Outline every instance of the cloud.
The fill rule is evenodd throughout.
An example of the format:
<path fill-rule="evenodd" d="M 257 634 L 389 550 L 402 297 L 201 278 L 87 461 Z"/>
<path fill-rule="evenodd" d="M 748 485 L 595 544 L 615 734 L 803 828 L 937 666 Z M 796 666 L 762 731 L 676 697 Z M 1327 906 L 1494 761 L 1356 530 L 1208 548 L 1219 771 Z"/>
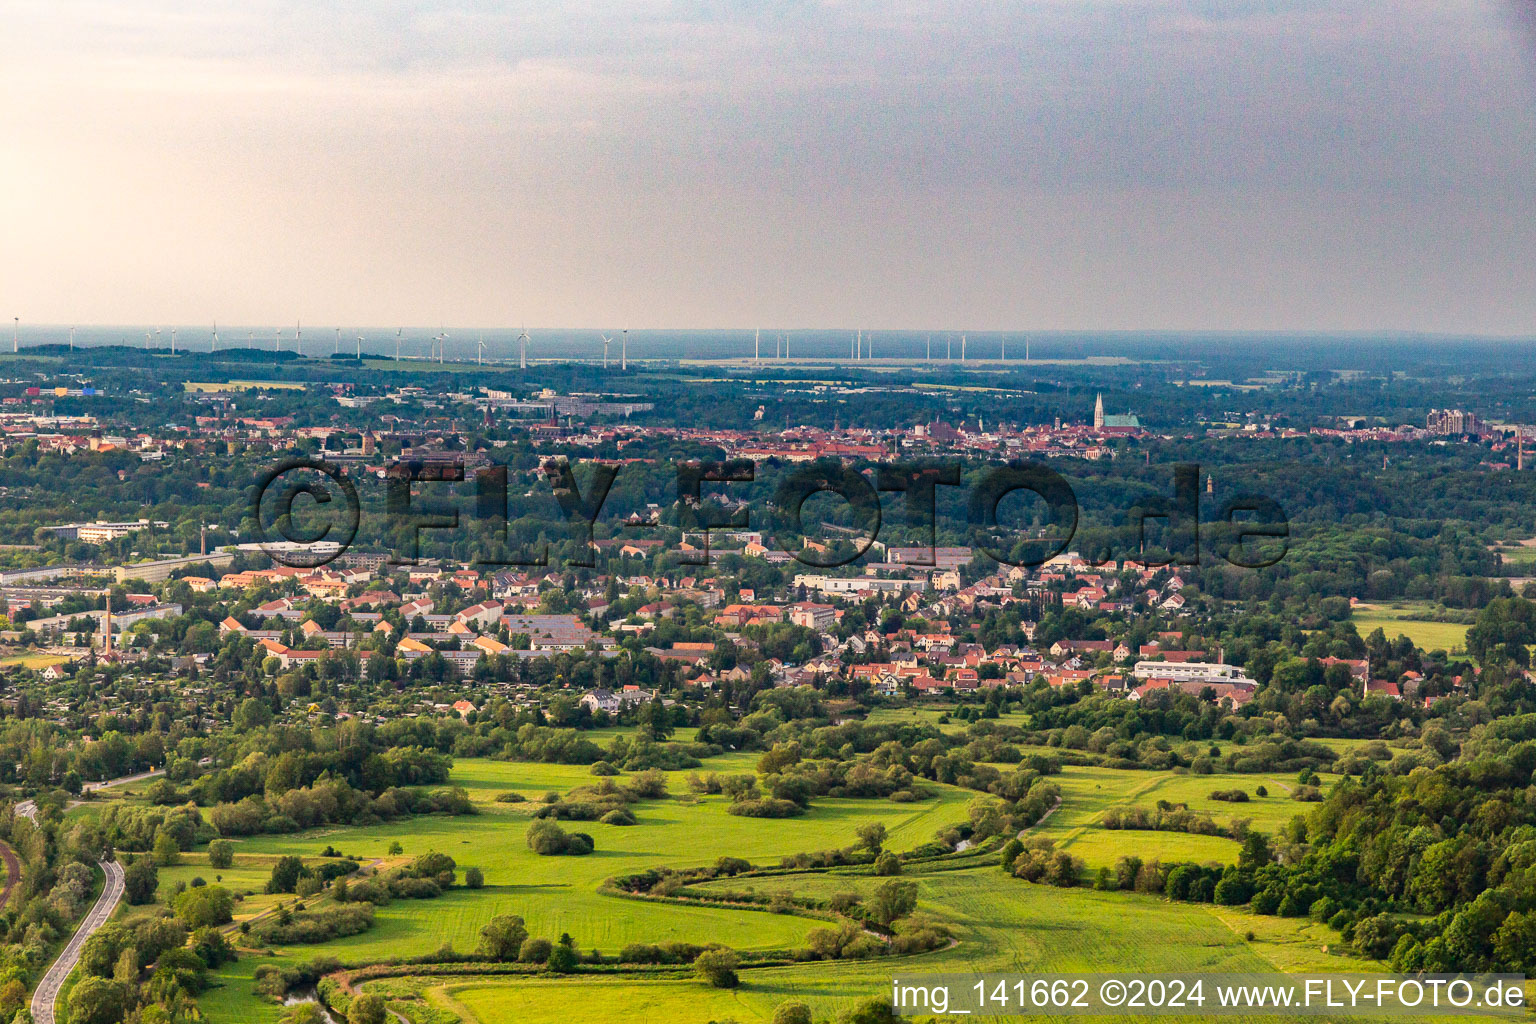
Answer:
<path fill-rule="evenodd" d="M 825 322 L 1101 326 L 1379 326 L 1392 317 L 1511 330 L 1536 320 L 1536 279 L 1504 263 L 1528 238 L 1535 142 L 1527 41 L 1487 5 L 1056 0 L 965 6 L 914 1 L 561 3 L 337 3 L 12 0 L 0 122 L 15 156 L 0 168 L 0 214 L 10 226 L 0 297 L 58 320 L 171 318 L 240 305 L 255 319 L 342 318 L 357 321 L 578 323 L 642 307 L 653 324 L 719 324 L 780 318 Z M 1353 290 L 1314 287 L 1322 258 Z M 1018 281 L 1045 277 L 1053 294 L 1022 298 Z M 1350 225 L 1348 237 L 1329 237 L 1319 209 Z M 1287 280 L 1308 295 L 1275 296 Z"/>

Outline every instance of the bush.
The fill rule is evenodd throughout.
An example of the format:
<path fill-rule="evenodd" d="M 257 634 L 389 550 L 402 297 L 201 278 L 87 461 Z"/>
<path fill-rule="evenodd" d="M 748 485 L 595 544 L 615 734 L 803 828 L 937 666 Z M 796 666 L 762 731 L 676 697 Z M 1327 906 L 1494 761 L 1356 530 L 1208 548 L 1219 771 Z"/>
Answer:
<path fill-rule="evenodd" d="M 638 824 L 638 820 L 633 813 L 626 808 L 616 808 L 603 815 L 599 820 L 603 824 L 619 826 L 630 826 Z"/>
<path fill-rule="evenodd" d="M 722 948 L 705 950 L 694 961 L 695 974 L 714 988 L 734 988 L 740 983 L 736 970 L 739 964 L 739 958 L 733 950 Z"/>
<path fill-rule="evenodd" d="M 363 933 L 374 925 L 374 906 L 367 903 L 352 903 L 346 905 L 288 915 L 286 922 L 281 915 L 252 924 L 250 935 L 262 943 L 283 945 L 317 943 Z"/>
<path fill-rule="evenodd" d="M 527 832 L 527 845 L 536 853 L 542 855 L 583 855 L 591 853 L 595 847 L 590 835 L 583 833 L 566 833 L 556 822 L 546 819 L 534 821 Z"/>
<path fill-rule="evenodd" d="M 874 863 L 874 874 L 881 876 L 890 876 L 899 875 L 903 872 L 900 859 L 894 854 L 889 851 L 885 851 L 878 856 Z"/>
<path fill-rule="evenodd" d="M 526 801 L 526 797 L 522 794 L 514 791 L 507 791 L 499 794 L 495 797 L 495 801 L 501 803 L 521 803 Z"/>
<path fill-rule="evenodd" d="M 1250 798 L 1247 792 L 1241 789 L 1230 789 L 1226 790 L 1217 790 L 1209 794 L 1209 798 L 1216 801 L 1235 802 L 1248 802 Z"/>
<path fill-rule="evenodd" d="M 464 883 L 467 888 L 474 890 L 483 888 L 484 884 L 484 876 L 482 870 L 476 866 L 472 866 L 465 869 L 464 876 Z"/>
<path fill-rule="evenodd" d="M 789 1001 L 781 1004 L 775 1009 L 771 1024 L 812 1024 L 812 1018 L 810 1009 L 805 1003 L 796 1001 Z"/>
<path fill-rule="evenodd" d="M 549 940 L 540 938 L 528 938 L 523 942 L 517 958 L 519 962 L 540 964 L 547 963 L 553 950 L 553 945 Z"/>
<path fill-rule="evenodd" d="M 806 808 L 800 804 L 790 800 L 769 797 L 753 800 L 743 800 L 732 803 L 727 809 L 729 814 L 761 818 L 784 818 L 798 816 L 805 813 Z"/>

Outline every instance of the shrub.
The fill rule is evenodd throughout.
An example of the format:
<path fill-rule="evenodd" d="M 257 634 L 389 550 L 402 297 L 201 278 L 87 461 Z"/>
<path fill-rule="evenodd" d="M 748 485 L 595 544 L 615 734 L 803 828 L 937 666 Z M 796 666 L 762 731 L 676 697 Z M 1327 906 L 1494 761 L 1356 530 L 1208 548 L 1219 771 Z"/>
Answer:
<path fill-rule="evenodd" d="M 812 1018 L 810 1009 L 805 1003 L 796 1001 L 788 1001 L 781 1004 L 775 1009 L 771 1024 L 812 1024 Z"/>
<path fill-rule="evenodd" d="M 622 826 L 632 826 L 638 823 L 637 819 L 633 813 L 626 808 L 616 808 L 603 815 L 599 820 L 603 824 Z"/>
<path fill-rule="evenodd" d="M 522 963 L 533 963 L 542 964 L 548 961 L 554 945 L 548 940 L 540 938 L 528 938 L 522 943 L 517 960 Z"/>
<path fill-rule="evenodd" d="M 374 907 L 367 903 L 352 903 L 346 905 L 288 915 L 286 922 L 281 915 L 252 924 L 250 934 L 260 942 L 280 945 L 317 943 L 363 933 L 374 925 Z"/>
<path fill-rule="evenodd" d="M 1213 800 L 1229 802 L 1249 802 L 1249 795 L 1245 790 L 1239 789 L 1216 790 L 1209 794 L 1209 798 Z"/>
<path fill-rule="evenodd" d="M 805 807 L 794 801 L 770 797 L 753 800 L 744 800 L 733 802 L 727 809 L 729 813 L 735 815 L 762 818 L 784 818 L 798 816 L 805 813 Z"/>
<path fill-rule="evenodd" d="M 499 794 L 495 797 L 495 801 L 501 803 L 521 803 L 526 801 L 526 797 L 522 794 L 514 791 L 507 791 Z"/>
<path fill-rule="evenodd" d="M 583 833 L 567 833 L 556 823 L 547 819 L 540 819 L 531 825 L 527 834 L 527 843 L 530 849 L 541 855 L 583 855 L 591 853 L 595 847 L 590 835 Z"/>
<path fill-rule="evenodd" d="M 694 960 L 695 974 L 714 988 L 734 988 L 740 983 L 736 970 L 739 964 L 739 958 L 735 952 L 727 948 L 707 949 Z"/>
<path fill-rule="evenodd" d="M 482 870 L 476 866 L 472 866 L 465 869 L 464 876 L 464 883 L 468 889 L 481 889 L 484 885 L 484 876 Z"/>
<path fill-rule="evenodd" d="M 901 860 L 894 854 L 889 851 L 884 851 L 874 861 L 874 871 L 877 876 L 892 876 L 902 874 Z"/>

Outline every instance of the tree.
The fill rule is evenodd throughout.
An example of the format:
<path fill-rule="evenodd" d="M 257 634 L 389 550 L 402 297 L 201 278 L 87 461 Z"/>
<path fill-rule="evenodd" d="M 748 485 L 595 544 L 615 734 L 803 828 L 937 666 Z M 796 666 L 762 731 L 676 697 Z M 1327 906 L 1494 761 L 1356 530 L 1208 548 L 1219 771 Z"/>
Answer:
<path fill-rule="evenodd" d="M 481 930 L 478 950 L 482 955 L 499 962 L 509 962 L 517 959 L 529 935 L 523 918 L 515 915 L 502 915 L 495 918 Z"/>
<path fill-rule="evenodd" d="M 715 988 L 734 988 L 740 983 L 736 970 L 739 964 L 739 959 L 735 951 L 725 948 L 705 950 L 694 961 L 695 974 Z"/>
<path fill-rule="evenodd" d="M 771 1024 L 812 1024 L 812 1017 L 810 1009 L 805 1003 L 797 1001 L 788 1001 L 781 1004 L 775 1009 Z"/>
<path fill-rule="evenodd" d="M 273 866 L 264 891 L 269 894 L 296 892 L 298 881 L 305 871 L 301 858 L 294 856 L 283 856 Z"/>
<path fill-rule="evenodd" d="M 387 850 L 387 855 L 392 856 L 400 856 L 403 852 L 403 848 L 400 842 L 397 840 L 391 842 Z"/>
<path fill-rule="evenodd" d="M 857 828 L 855 833 L 861 845 L 871 853 L 877 855 L 881 853 L 887 837 L 887 829 L 884 823 L 878 822 L 863 824 Z"/>
<path fill-rule="evenodd" d="M 115 1024 L 122 1019 L 127 1007 L 127 995 L 122 984 L 97 977 L 85 977 L 72 989 L 69 1000 L 69 1013 L 72 1024 Z"/>
<path fill-rule="evenodd" d="M 465 869 L 464 878 L 464 883 L 467 888 L 472 889 L 479 889 L 484 887 L 484 876 L 482 870 L 477 866 L 471 866 Z"/>
<path fill-rule="evenodd" d="M 384 1000 L 380 996 L 370 993 L 363 993 L 354 997 L 348 1009 L 347 1018 L 348 1024 L 385 1024 L 386 1012 Z"/>
<path fill-rule="evenodd" d="M 220 885 L 209 885 L 185 890 L 174 899 L 175 915 L 190 929 L 225 924 L 231 922 L 234 905 L 234 895 Z"/>
<path fill-rule="evenodd" d="M 646 714 L 646 727 L 651 739 L 659 741 L 668 738 L 674 731 L 670 714 L 665 707 L 662 699 L 658 694 L 649 704 Z"/>
<path fill-rule="evenodd" d="M 563 944 L 556 944 L 551 951 L 547 960 L 547 965 L 550 970 L 560 973 L 568 973 L 574 970 L 578 963 L 578 956 L 574 948 Z"/>
<path fill-rule="evenodd" d="M 903 871 L 899 858 L 888 850 L 879 854 L 874 863 L 874 870 L 876 875 L 885 876 L 899 875 Z"/>
<path fill-rule="evenodd" d="M 180 861 L 180 848 L 174 837 L 163 831 L 158 833 L 154 841 L 153 850 L 154 861 L 160 866 L 168 867 L 177 865 Z"/>
<path fill-rule="evenodd" d="M 124 871 L 124 891 L 127 902 L 131 905 L 145 905 L 154 901 L 159 882 L 157 866 L 151 858 L 139 856 Z"/>
<path fill-rule="evenodd" d="M 887 927 L 896 920 L 906 916 L 915 909 L 917 900 L 917 883 L 892 880 L 884 883 L 875 890 L 868 903 L 869 909 L 879 923 Z"/>
<path fill-rule="evenodd" d="M 210 865 L 217 869 L 227 869 L 233 866 L 234 858 L 234 849 L 233 844 L 230 840 L 221 839 L 210 842 L 208 852 Z"/>

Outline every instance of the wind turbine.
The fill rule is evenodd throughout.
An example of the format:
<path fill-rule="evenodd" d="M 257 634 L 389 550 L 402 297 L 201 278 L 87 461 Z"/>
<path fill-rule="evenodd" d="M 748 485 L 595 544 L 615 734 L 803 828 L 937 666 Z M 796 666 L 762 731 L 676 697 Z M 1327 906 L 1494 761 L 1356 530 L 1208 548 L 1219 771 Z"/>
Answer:
<path fill-rule="evenodd" d="M 621 347 L 621 370 L 627 370 L 627 327 L 623 329 Z"/>
<path fill-rule="evenodd" d="M 603 346 L 603 367 L 606 372 L 609 366 L 609 356 L 611 341 L 609 336 L 602 334 Z"/>
<path fill-rule="evenodd" d="M 282 328 L 277 328 L 275 336 L 275 343 L 274 352 L 281 352 L 281 340 Z"/>
<path fill-rule="evenodd" d="M 529 341 L 529 337 L 525 327 L 519 336 L 520 354 L 520 369 L 527 370 L 527 346 Z"/>
<path fill-rule="evenodd" d="M 218 343 L 218 335 L 216 322 L 214 321 L 211 339 L 210 352 L 216 352 Z"/>
<path fill-rule="evenodd" d="M 172 355 L 176 355 L 176 339 L 177 329 L 173 328 L 171 332 L 171 345 L 170 350 Z"/>
<path fill-rule="evenodd" d="M 19 317 L 13 317 L 13 353 L 19 352 Z"/>
<path fill-rule="evenodd" d="M 477 365 L 483 365 L 483 355 L 486 347 L 483 338 L 483 331 L 477 341 Z"/>
<path fill-rule="evenodd" d="M 358 360 L 361 361 L 361 345 L 364 339 L 363 335 L 359 335 L 357 338 L 357 346 L 356 355 Z"/>
<path fill-rule="evenodd" d="M 157 340 L 161 333 L 161 329 L 157 328 L 154 332 L 155 337 Z"/>
<path fill-rule="evenodd" d="M 301 323 L 296 320 L 296 345 L 295 352 L 302 358 L 302 330 Z"/>
<path fill-rule="evenodd" d="M 1003 336 L 1000 343 L 1001 345 L 1001 360 L 1006 363 L 1006 336 Z"/>
<path fill-rule="evenodd" d="M 69 347 L 70 351 L 74 351 L 75 330 L 76 332 L 76 327 L 71 327 L 69 337 Z"/>
<path fill-rule="evenodd" d="M 932 343 L 931 332 L 927 337 L 927 361 L 932 362 Z"/>
<path fill-rule="evenodd" d="M 339 354 L 339 349 L 341 330 L 338 326 L 335 330 L 335 340 L 333 350 L 333 355 Z"/>
<path fill-rule="evenodd" d="M 437 347 L 437 351 L 440 365 L 444 362 L 445 342 L 449 336 L 444 332 L 440 331 L 440 333 L 435 340 Z"/>
<path fill-rule="evenodd" d="M 754 345 L 754 364 L 760 364 L 760 329 L 755 330 Z"/>
<path fill-rule="evenodd" d="M 962 348 L 961 363 L 966 363 L 966 335 L 962 333 Z"/>
<path fill-rule="evenodd" d="M 400 359 L 401 338 L 403 334 L 403 329 L 397 329 L 397 338 L 395 352 L 395 359 L 397 363 Z"/>

